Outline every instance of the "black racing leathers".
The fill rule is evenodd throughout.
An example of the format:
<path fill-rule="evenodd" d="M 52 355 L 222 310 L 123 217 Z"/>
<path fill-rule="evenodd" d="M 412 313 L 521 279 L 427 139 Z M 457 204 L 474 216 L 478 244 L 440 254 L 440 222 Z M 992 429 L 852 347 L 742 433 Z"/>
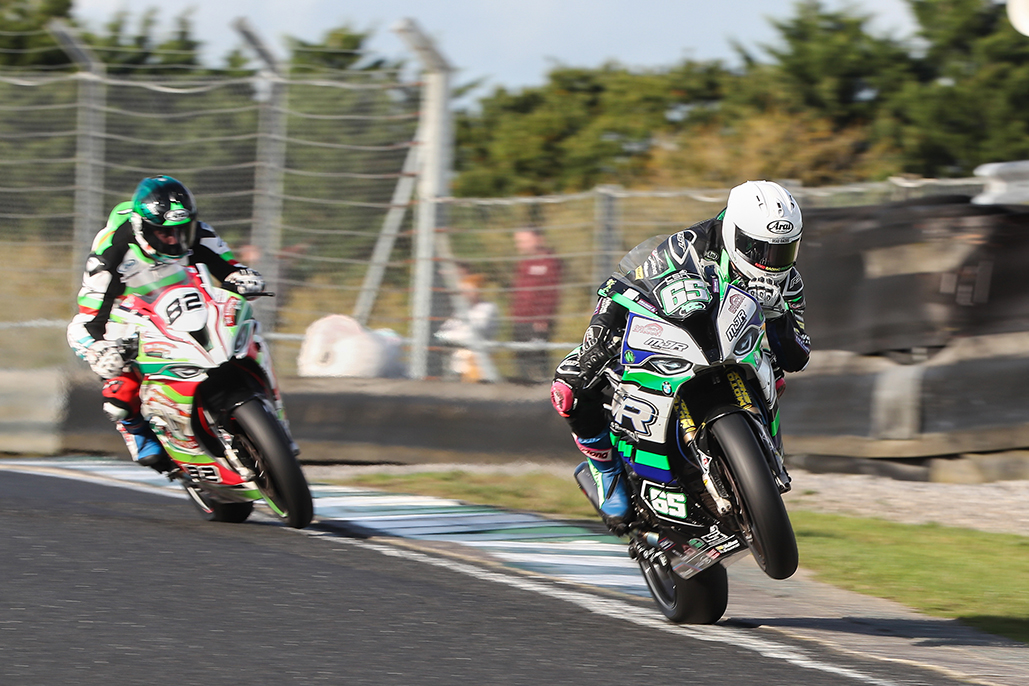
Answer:
<path fill-rule="evenodd" d="M 628 315 L 627 310 L 607 297 L 601 297 L 579 348 L 571 352 L 559 365 L 555 374 L 555 382 L 567 384 L 575 395 L 574 405 L 563 412 L 573 431 L 579 437 L 594 437 L 607 429 L 607 419 L 603 408 L 605 383 L 597 383 L 597 375 L 618 354 Z M 810 350 L 810 340 L 804 329 L 805 304 L 802 278 L 794 266 L 780 285 L 783 299 L 788 305 L 786 312 L 778 317 L 766 320 L 766 332 L 776 368 L 788 372 L 800 371 L 808 364 Z M 659 245 L 652 254 L 667 253 L 672 245 L 691 244 L 703 259 L 718 261 L 722 253 L 720 219 L 709 219 L 671 236 Z M 733 269 L 734 282 L 745 289 L 747 285 L 745 277 Z"/>

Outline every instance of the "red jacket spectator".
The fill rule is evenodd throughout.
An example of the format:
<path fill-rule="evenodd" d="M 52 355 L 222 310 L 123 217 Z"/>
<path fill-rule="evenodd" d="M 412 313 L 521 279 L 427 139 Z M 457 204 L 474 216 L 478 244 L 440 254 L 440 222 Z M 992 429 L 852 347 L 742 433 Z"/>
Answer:
<path fill-rule="evenodd" d="M 546 342 L 549 338 L 557 310 L 562 267 L 560 260 L 544 245 L 542 234 L 536 229 L 522 229 L 515 232 L 514 238 L 518 252 L 524 256 L 517 264 L 513 285 L 513 293 L 509 314 L 513 321 L 513 341 L 526 343 Z M 543 345 L 536 349 L 519 350 L 514 353 L 518 369 L 516 380 L 532 383 L 545 382 L 550 374 L 549 352 Z"/>
<path fill-rule="evenodd" d="M 557 310 L 562 268 L 561 262 L 543 245 L 542 236 L 535 230 L 521 230 L 515 233 L 515 241 L 519 252 L 525 256 L 517 265 L 513 285 L 513 295 L 509 314 L 515 322 L 531 321 L 535 332 L 545 339 Z"/>

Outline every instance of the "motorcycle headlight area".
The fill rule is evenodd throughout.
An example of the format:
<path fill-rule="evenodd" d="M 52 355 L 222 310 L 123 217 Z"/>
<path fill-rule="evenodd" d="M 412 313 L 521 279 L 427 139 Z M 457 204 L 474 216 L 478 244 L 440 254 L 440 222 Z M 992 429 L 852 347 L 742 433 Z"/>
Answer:
<path fill-rule="evenodd" d="M 662 357 L 651 356 L 642 366 L 645 368 L 650 368 L 660 374 L 670 376 L 684 373 L 693 367 L 693 363 L 680 358 Z"/>
<path fill-rule="evenodd" d="M 176 365 L 165 369 L 165 373 L 183 379 L 190 379 L 198 376 L 206 372 L 205 368 L 189 365 Z"/>
<path fill-rule="evenodd" d="M 740 336 L 735 343 L 733 347 L 733 355 L 736 357 L 744 357 L 748 354 L 755 348 L 759 341 L 761 334 L 760 328 L 752 326 L 745 331 Z"/>

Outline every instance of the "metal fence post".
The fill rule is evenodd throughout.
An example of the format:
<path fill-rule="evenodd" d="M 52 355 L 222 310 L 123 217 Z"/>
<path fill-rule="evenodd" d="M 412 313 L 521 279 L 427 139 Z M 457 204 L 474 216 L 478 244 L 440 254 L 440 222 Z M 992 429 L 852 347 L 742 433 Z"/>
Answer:
<path fill-rule="evenodd" d="M 398 235 L 414 190 L 419 157 L 417 142 L 409 150 L 404 162 L 401 175 L 393 194 L 390 207 L 377 240 L 352 315 L 361 325 L 367 325 L 375 303 L 396 239 Z M 416 133 L 415 140 L 419 139 L 420 135 Z"/>
<path fill-rule="evenodd" d="M 414 267 L 412 280 L 410 377 L 420 379 L 428 375 L 428 351 L 431 335 L 432 287 L 435 274 L 434 261 L 434 239 L 437 227 L 444 223 L 441 214 L 445 207 L 439 200 L 449 194 L 449 178 L 452 166 L 453 128 L 449 107 L 451 67 L 416 23 L 410 19 L 404 19 L 393 29 L 417 55 L 423 66 L 422 124 L 419 129 L 420 134 L 418 194 L 419 198 L 414 245 Z"/>
<path fill-rule="evenodd" d="M 621 256 L 625 251 L 622 245 L 622 239 L 619 225 L 617 186 L 598 186 L 593 190 L 596 194 L 595 207 L 595 246 L 596 256 L 594 260 L 593 277 L 594 283 L 600 284 L 613 273 Z"/>
<path fill-rule="evenodd" d="M 260 271 L 266 282 L 266 290 L 273 292 L 279 291 L 282 220 L 283 171 L 285 165 L 288 85 L 282 65 L 244 18 L 239 18 L 232 24 L 263 62 L 265 66 L 260 75 L 268 89 L 268 95 L 259 112 L 257 154 L 255 178 L 251 244 L 256 248 L 257 260 L 253 267 Z M 255 301 L 255 312 L 265 331 L 273 331 L 276 323 L 276 308 L 273 301 Z"/>
<path fill-rule="evenodd" d="M 84 262 L 94 237 L 104 224 L 104 173 L 105 151 L 104 139 L 106 122 L 104 112 L 106 103 L 105 66 L 79 37 L 71 27 L 61 20 L 55 19 L 48 24 L 48 29 L 68 56 L 84 70 L 79 72 L 76 159 L 72 269 L 72 276 L 76 291 L 81 280 Z"/>

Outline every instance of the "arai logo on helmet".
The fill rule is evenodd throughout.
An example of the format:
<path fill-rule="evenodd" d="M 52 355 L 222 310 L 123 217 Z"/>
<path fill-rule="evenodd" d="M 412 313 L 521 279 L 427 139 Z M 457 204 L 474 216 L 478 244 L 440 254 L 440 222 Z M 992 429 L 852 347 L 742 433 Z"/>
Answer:
<path fill-rule="evenodd" d="M 189 212 L 184 209 L 174 209 L 165 213 L 164 216 L 165 222 L 170 223 L 179 223 L 188 219 L 189 217 Z"/>
<path fill-rule="evenodd" d="M 778 220 L 769 223 L 767 226 L 768 231 L 777 234 L 786 234 L 792 232 L 794 228 L 793 223 L 787 220 Z"/>

